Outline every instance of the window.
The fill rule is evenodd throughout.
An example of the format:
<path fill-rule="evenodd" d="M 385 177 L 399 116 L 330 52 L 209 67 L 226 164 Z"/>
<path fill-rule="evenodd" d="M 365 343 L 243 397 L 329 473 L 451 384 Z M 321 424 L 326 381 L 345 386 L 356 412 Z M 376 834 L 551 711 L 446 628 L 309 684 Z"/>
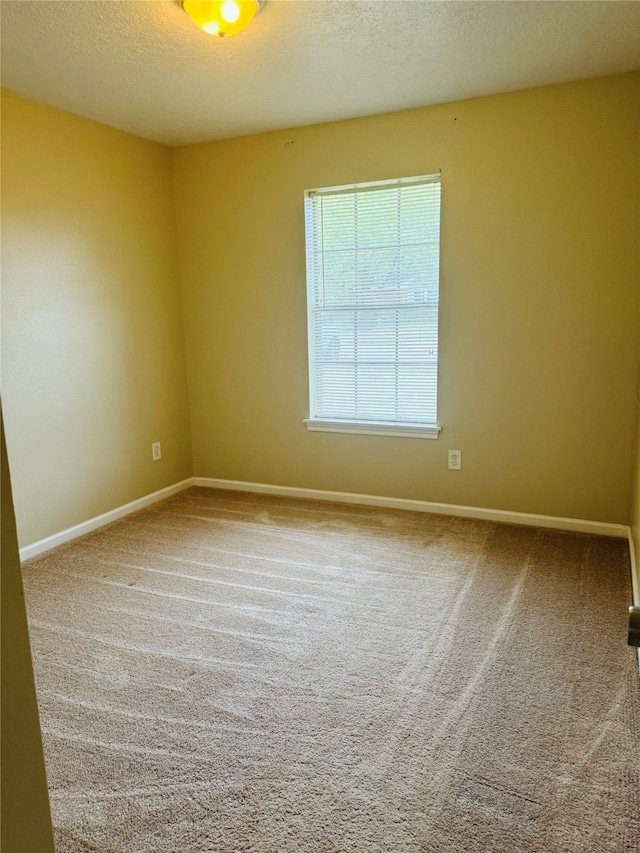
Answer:
<path fill-rule="evenodd" d="M 437 438 L 437 381 L 440 197 L 440 175 L 435 175 L 311 190 L 305 193 L 310 395 L 310 416 L 305 422 L 310 430 L 369 433 Z"/>

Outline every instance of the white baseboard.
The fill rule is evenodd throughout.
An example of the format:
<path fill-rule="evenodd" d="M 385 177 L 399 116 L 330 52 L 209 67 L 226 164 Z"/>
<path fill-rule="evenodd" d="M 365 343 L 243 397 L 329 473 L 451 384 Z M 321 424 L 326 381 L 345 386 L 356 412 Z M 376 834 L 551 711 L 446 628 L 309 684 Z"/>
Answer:
<path fill-rule="evenodd" d="M 632 540 L 629 527 L 625 525 L 526 513 L 380 496 L 324 490 L 209 478 L 192 477 L 169 486 L 31 544 L 20 549 L 20 558 L 24 561 L 179 492 L 193 486 L 199 486 L 216 489 L 259 493 L 341 503 L 365 505 L 468 518 L 594 534 L 627 539 L 629 544 L 635 600 L 638 600 L 638 578 Z"/>
<path fill-rule="evenodd" d="M 398 498 L 295 487 L 289 487 L 258 483 L 198 477 L 193 477 L 193 485 L 217 489 L 251 492 L 325 501 L 375 506 L 493 521 L 515 524 L 594 534 L 627 539 L 629 529 L 627 525 L 509 511 Z"/>
<path fill-rule="evenodd" d="M 20 549 L 20 559 L 24 561 L 94 530 L 127 515 L 168 497 L 194 485 L 193 478 L 189 478 L 133 501 L 31 544 Z"/>

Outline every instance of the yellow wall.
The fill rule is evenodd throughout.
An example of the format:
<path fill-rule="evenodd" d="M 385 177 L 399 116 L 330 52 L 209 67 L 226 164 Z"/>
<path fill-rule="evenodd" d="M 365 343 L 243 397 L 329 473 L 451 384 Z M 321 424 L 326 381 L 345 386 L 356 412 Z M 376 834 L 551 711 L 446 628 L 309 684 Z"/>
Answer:
<path fill-rule="evenodd" d="M 167 148 L 5 92 L 2 101 L 2 392 L 20 543 L 25 545 L 192 475 L 183 331 L 178 281 L 170 155 Z M 162 441 L 163 460 L 151 462 L 151 442 Z"/>
<path fill-rule="evenodd" d="M 173 151 L 195 475 L 384 495 L 624 523 L 628 523 L 636 394 L 638 274 L 638 74 L 634 74 L 545 88 L 374 117 L 184 147 Z M 443 181 L 441 299 L 440 440 L 308 433 L 301 420 L 308 415 L 303 194 L 306 188 L 430 173 L 441 169 Z M 462 449 L 463 471 L 447 471 L 447 448 Z"/>
<path fill-rule="evenodd" d="M 54 845 L 46 778 L 23 591 L 9 470 L 5 444 L 4 426 L 1 430 L 1 578 L 2 703 L 1 750 L 2 756 L 1 779 L 1 818 L 0 845 L 3 853 L 53 853 Z"/>
<path fill-rule="evenodd" d="M 358 492 L 627 523 L 631 498 L 638 324 L 638 73 L 368 118 L 184 147 L 172 151 L 186 336 L 194 472 L 201 476 Z M 6 93 L 3 97 L 2 205 L 3 396 L 21 545 L 25 545 L 191 475 L 189 416 L 169 150 L 101 125 Z M 307 414 L 303 189 L 438 171 L 443 175 L 440 414 L 443 433 L 438 441 L 307 432 L 301 421 Z M 463 451 L 463 471 L 447 471 L 447 448 Z M 163 461 L 151 462 L 150 442 L 163 441 Z"/>

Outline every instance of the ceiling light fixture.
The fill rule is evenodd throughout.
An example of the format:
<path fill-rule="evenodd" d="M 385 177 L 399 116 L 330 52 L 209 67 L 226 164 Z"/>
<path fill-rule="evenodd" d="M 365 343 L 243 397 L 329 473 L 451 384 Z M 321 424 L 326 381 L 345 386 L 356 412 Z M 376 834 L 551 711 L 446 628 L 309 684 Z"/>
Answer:
<path fill-rule="evenodd" d="M 247 27 L 255 15 L 263 5 L 264 0 L 181 0 L 182 7 L 192 20 L 206 33 L 220 37 L 235 35 Z"/>

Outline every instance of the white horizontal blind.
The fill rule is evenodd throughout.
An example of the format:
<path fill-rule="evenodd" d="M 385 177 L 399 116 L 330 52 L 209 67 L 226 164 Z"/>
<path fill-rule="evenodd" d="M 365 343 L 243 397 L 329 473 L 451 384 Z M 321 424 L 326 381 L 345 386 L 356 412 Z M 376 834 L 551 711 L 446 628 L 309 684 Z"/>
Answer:
<path fill-rule="evenodd" d="M 439 175 L 389 182 L 307 191 L 305 201 L 310 381 L 310 418 L 393 424 L 435 425 L 437 420 L 438 294 L 439 281 L 440 183 Z"/>

